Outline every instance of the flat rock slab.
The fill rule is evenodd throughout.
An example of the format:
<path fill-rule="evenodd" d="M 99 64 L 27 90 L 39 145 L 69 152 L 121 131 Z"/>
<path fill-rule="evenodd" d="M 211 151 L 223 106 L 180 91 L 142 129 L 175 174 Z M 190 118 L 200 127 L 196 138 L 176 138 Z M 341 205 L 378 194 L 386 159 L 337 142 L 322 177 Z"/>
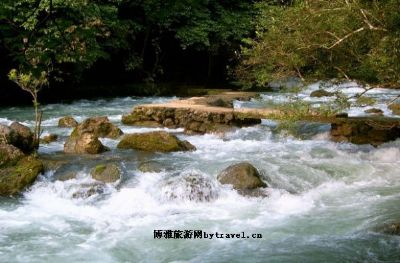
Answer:
<path fill-rule="evenodd" d="M 181 100 L 177 100 L 162 104 L 151 104 L 141 105 L 134 108 L 131 114 L 123 116 L 122 121 L 124 124 L 140 126 L 144 126 L 176 128 L 185 128 L 185 132 L 192 133 L 225 132 L 233 127 L 239 127 L 253 125 L 261 123 L 260 112 L 252 111 L 241 109 L 235 109 L 230 106 L 234 100 L 248 100 L 257 95 L 257 93 L 237 92 L 229 92 L 217 95 L 201 97 L 197 97 Z M 221 104 L 225 106 L 212 106 Z"/>

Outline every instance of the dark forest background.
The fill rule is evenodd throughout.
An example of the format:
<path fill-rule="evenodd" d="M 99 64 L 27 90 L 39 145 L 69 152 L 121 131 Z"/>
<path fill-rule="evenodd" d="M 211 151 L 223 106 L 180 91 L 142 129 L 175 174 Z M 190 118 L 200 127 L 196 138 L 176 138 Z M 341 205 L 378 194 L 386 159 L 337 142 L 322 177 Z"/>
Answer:
<path fill-rule="evenodd" d="M 216 88 L 230 87 L 243 88 L 264 88 L 271 81 L 294 75 L 304 80 L 323 79 L 347 79 L 394 88 L 399 87 L 400 71 L 400 0 L 366 1 L 361 0 L 307 1 L 262 0 L 256 1 L 228 0 L 222 1 L 210 0 L 40 0 L 2 0 L 0 6 L 0 105 L 28 104 L 32 99 L 9 80 L 8 74 L 13 69 L 34 79 L 45 73 L 48 83 L 41 91 L 40 98 L 43 102 L 68 100 L 80 98 L 132 95 L 172 94 L 177 92 L 177 87 L 184 88 L 195 85 Z"/>

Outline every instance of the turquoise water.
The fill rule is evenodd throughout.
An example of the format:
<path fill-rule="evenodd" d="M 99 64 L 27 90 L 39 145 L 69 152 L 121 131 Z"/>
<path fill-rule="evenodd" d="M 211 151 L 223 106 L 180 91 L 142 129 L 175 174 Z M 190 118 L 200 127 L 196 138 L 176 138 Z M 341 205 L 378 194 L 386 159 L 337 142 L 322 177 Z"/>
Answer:
<path fill-rule="evenodd" d="M 328 126 L 313 126 L 304 140 L 273 133 L 274 123 L 264 120 L 261 125 L 236 130 L 224 135 L 184 135 L 181 129 L 169 130 L 198 147 L 194 152 L 160 154 L 145 154 L 133 151 L 123 151 L 116 149 L 117 140 L 103 139 L 103 143 L 111 148 L 111 152 L 96 156 L 65 156 L 62 152 L 64 142 L 72 129 L 56 128 L 58 117 L 72 115 L 79 121 L 90 116 L 107 116 L 126 133 L 150 131 L 155 129 L 123 126 L 120 121 L 122 114 L 129 112 L 135 104 L 167 101 L 172 98 L 118 98 L 110 100 L 79 101 L 69 104 L 44 105 L 44 134 L 55 133 L 60 135 L 59 141 L 40 147 L 41 158 L 63 161 L 61 166 L 40 176 L 37 182 L 19 197 L 0 199 L 0 262 L 400 262 L 400 237 L 383 234 L 376 230 L 384 224 L 400 220 L 400 140 L 377 147 L 333 143 L 328 140 Z M 231 164 L 248 160 L 259 169 L 269 186 L 265 191 L 268 197 L 243 197 L 229 187 L 220 185 L 216 178 L 219 172 Z M 263 234 L 261 239 L 237 239 L 155 240 L 152 233 L 154 229 L 189 230 L 201 229 L 205 232 Z M 91 196 L 75 195 L 86 191 L 95 183 L 88 174 L 95 165 L 105 162 L 116 162 L 123 170 L 123 178 L 115 184 L 101 185 L 101 190 Z M 31 126 L 33 118 L 31 107 L 0 108 L 0 123 L 8 124 L 15 119 Z M 202 179 L 201 192 L 210 197 L 208 201 L 198 199 L 184 179 L 191 176 Z M 138 170 L 140 163 L 151 160 L 163 164 L 166 169 L 159 173 L 143 173 Z M 72 172 L 77 173 L 75 178 L 65 180 L 65 175 Z"/>

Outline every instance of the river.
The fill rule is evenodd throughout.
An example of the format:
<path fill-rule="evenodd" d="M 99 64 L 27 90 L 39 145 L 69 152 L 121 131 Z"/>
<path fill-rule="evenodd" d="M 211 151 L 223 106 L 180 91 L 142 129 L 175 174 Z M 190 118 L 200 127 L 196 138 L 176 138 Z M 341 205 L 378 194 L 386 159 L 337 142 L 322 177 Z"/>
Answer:
<path fill-rule="evenodd" d="M 79 121 L 91 116 L 107 116 L 126 133 L 151 131 L 156 129 L 124 126 L 120 121 L 122 114 L 129 112 L 133 106 L 144 103 L 164 102 L 174 98 L 141 98 L 129 97 L 104 100 L 78 101 L 68 104 L 56 104 L 44 105 L 44 134 L 53 133 L 60 135 L 59 141 L 40 147 L 40 157 L 65 162 L 61 168 L 46 172 L 20 197 L 0 198 L 0 262 L 400 262 L 400 237 L 380 233 L 378 229 L 385 224 L 400 220 L 400 140 L 377 147 L 335 143 L 328 140 L 328 125 L 309 125 L 304 128 L 308 135 L 302 139 L 275 132 L 275 123 L 267 120 L 256 126 L 239 129 L 223 135 L 185 135 L 181 129 L 169 130 L 196 146 L 197 150 L 192 152 L 146 154 L 133 151 L 116 149 L 117 140 L 101 139 L 112 151 L 98 156 L 65 156 L 62 152 L 63 144 L 72 129 L 57 127 L 58 117 L 72 115 Z M 269 187 L 264 191 L 269 197 L 244 197 L 228 186 L 220 185 L 216 179 L 219 172 L 231 164 L 247 160 L 258 168 Z M 154 239 L 154 230 L 200 230 L 210 233 L 230 233 L 263 234 L 260 239 Z M 106 162 L 117 162 L 123 170 L 123 178 L 115 184 L 108 184 L 90 196 L 81 195 L 93 182 L 89 174 L 94 165 Z M 14 120 L 33 126 L 31 107 L 0 108 L 0 123 L 7 124 Z M 151 160 L 163 164 L 166 168 L 160 173 L 144 173 L 137 170 L 140 163 Z M 206 182 L 200 190 L 205 198 L 197 198 L 190 186 L 182 178 L 196 176 Z M 274 94 L 263 94 L 262 103 L 268 103 Z M 75 178 L 65 178 L 70 172 L 78 172 Z M 261 101 L 252 101 L 255 108 Z M 237 107 L 247 104 L 237 102 Z"/>

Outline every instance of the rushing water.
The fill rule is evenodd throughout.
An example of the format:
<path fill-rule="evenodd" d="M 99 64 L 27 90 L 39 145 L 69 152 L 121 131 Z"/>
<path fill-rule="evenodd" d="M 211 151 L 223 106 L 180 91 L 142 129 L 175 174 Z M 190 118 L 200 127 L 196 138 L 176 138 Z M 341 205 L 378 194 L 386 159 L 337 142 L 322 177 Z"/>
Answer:
<path fill-rule="evenodd" d="M 191 142 L 198 149 L 194 152 L 159 154 L 146 154 L 129 150 L 116 150 L 117 140 L 103 139 L 103 143 L 111 148 L 111 152 L 91 157 L 62 155 L 63 144 L 71 129 L 56 128 L 58 117 L 72 115 L 79 121 L 90 116 L 107 116 L 127 133 L 148 131 L 153 129 L 123 126 L 120 122 L 121 115 L 130 111 L 133 106 L 142 103 L 165 101 L 169 98 L 119 98 L 111 100 L 80 101 L 70 104 L 55 104 L 44 106 L 44 132 L 62 135 L 58 141 L 41 147 L 39 152 L 43 158 L 57 160 L 64 165 L 41 176 L 37 182 L 19 198 L 0 198 L 0 262 L 400 262 L 400 238 L 380 233 L 377 229 L 387 223 L 400 220 L 400 141 L 385 144 L 377 148 L 329 142 L 327 134 L 328 127 L 321 125 L 309 126 L 307 139 L 302 140 L 277 134 L 273 130 L 274 123 L 266 120 L 259 126 L 239 129 L 224 135 L 185 136 L 180 129 L 170 131 Z M 227 186 L 220 185 L 216 178 L 219 172 L 231 164 L 248 160 L 260 170 L 269 187 L 265 192 L 269 197 L 243 197 Z M 153 229 L 202 230 L 211 233 L 262 233 L 262 239 L 228 239 L 154 240 Z M 92 196 L 85 196 L 85 191 L 94 183 L 89 174 L 91 168 L 103 162 L 117 162 L 123 170 L 123 178 L 117 183 L 104 186 Z M 31 108 L 15 107 L 0 110 L 0 123 L 9 124 L 13 119 L 32 126 Z M 166 168 L 160 173 L 142 173 L 137 168 L 143 161 L 158 161 Z M 199 177 L 202 199 L 193 193 L 193 186 L 184 178 Z M 70 172 L 77 172 L 77 177 L 69 178 Z"/>

